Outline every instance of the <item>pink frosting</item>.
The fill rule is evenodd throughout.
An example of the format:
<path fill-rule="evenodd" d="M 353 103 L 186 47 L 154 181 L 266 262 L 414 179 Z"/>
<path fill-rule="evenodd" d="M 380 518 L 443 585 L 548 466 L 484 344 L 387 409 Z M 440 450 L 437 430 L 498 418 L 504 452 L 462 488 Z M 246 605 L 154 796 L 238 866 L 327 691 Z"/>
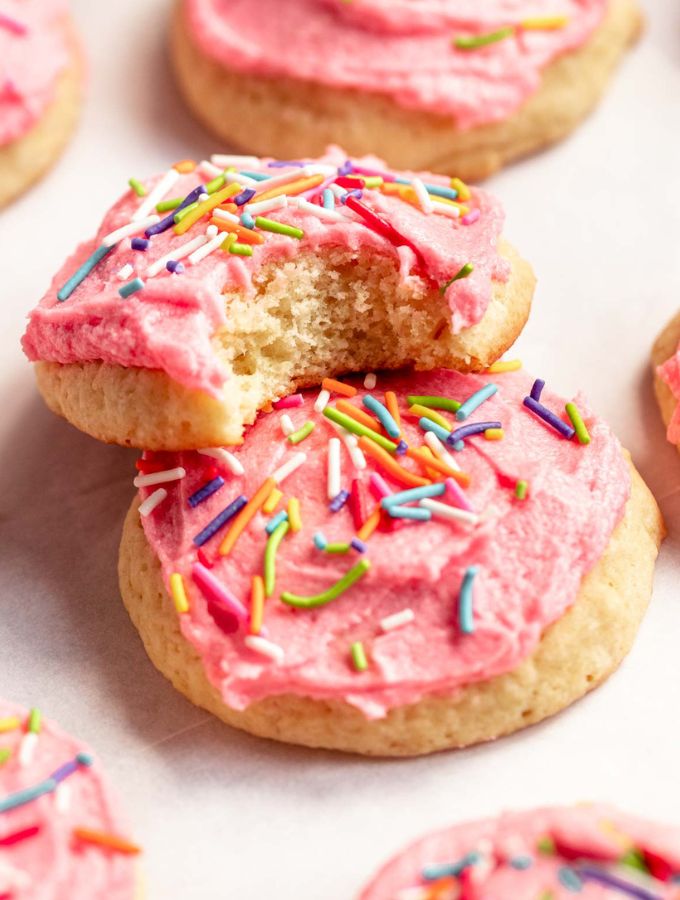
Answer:
<path fill-rule="evenodd" d="M 68 0 L 0 0 L 0 146 L 16 140 L 28 132 L 42 115 L 53 98 L 56 81 L 68 62 L 69 55 L 64 21 L 68 11 Z"/>
<path fill-rule="evenodd" d="M 625 895 L 670 900 L 680 898 L 680 886 L 670 884 L 670 876 L 680 872 L 680 828 L 664 826 L 640 819 L 603 805 L 585 805 L 569 808 L 550 808 L 518 813 L 508 813 L 497 818 L 458 825 L 426 836 L 392 858 L 361 893 L 360 900 L 425 900 L 429 897 L 452 897 L 461 900 L 541 900 L 571 900 L 576 896 L 585 900 L 621 900 Z M 461 893 L 429 894 L 425 890 L 438 884 L 435 878 L 427 879 L 424 874 L 436 875 L 427 868 L 454 864 L 470 853 L 478 854 L 477 861 L 453 881 Z M 645 889 L 649 893 L 633 894 L 602 884 L 587 876 L 585 872 L 598 873 L 620 880 L 624 885 Z M 640 852 L 652 874 L 647 876 L 620 862 L 623 854 L 634 849 Z"/>
<path fill-rule="evenodd" d="M 116 835 L 127 839 L 127 826 L 109 790 L 96 758 L 91 766 L 82 766 L 62 782 L 57 792 L 51 792 L 11 810 L 0 812 L 0 897 L 20 900 L 132 900 L 135 893 L 135 865 L 131 856 L 113 852 L 101 846 L 81 843 L 73 837 L 73 829 L 84 828 Z M 27 761 L 21 759 L 21 746 L 26 737 L 27 710 L 0 700 L 0 721 L 17 716 L 21 721 L 21 728 L 0 732 L 0 750 L 11 749 L 11 756 L 0 768 L 0 802 L 9 795 L 41 783 L 55 771 L 87 748 L 60 730 L 54 723 L 43 720 L 35 746 Z M 37 826 L 39 831 L 21 838 L 21 833 Z"/>
<path fill-rule="evenodd" d="M 353 0 L 202 0 L 186 0 L 187 18 L 192 37 L 202 51 L 230 69 L 269 77 L 288 76 L 340 88 L 385 94 L 404 107 L 426 110 L 452 116 L 461 129 L 505 119 L 539 88 L 543 68 L 564 53 L 582 47 L 602 19 L 608 0 L 471 0 Z M 567 26 L 556 30 L 519 31 L 513 37 L 473 51 L 463 51 L 452 46 L 454 37 L 485 34 L 531 17 L 567 15 Z"/>
<path fill-rule="evenodd" d="M 680 401 L 680 345 L 675 354 L 662 365 L 657 368 L 657 372 L 660 378 L 665 382 L 672 392 L 676 400 Z M 672 444 L 680 445 L 680 402 L 678 402 L 668 425 L 667 432 L 667 438 Z"/>
<path fill-rule="evenodd" d="M 375 395 L 394 389 L 400 401 L 404 439 L 413 447 L 423 444 L 417 420 L 405 414 L 407 394 L 444 395 L 462 400 L 492 380 L 500 387 L 468 421 L 501 421 L 506 437 L 494 443 L 481 436 L 470 438 L 455 458 L 472 479 L 466 497 L 482 518 L 475 527 L 440 519 L 376 531 L 367 542 L 368 573 L 339 599 L 314 610 L 293 609 L 277 599 L 282 590 L 309 596 L 325 590 L 361 558 L 356 553 L 338 557 L 317 550 L 311 538 L 320 530 L 330 542 L 349 541 L 356 532 L 348 506 L 336 513 L 329 512 L 327 497 L 327 441 L 334 434 L 325 417 L 313 410 L 315 394 L 304 394 L 304 406 L 261 415 L 234 452 L 246 471 L 241 477 L 217 464 L 227 484 L 193 510 L 186 499 L 211 476 L 206 468 L 216 460 L 197 453 L 156 455 L 163 467 L 185 466 L 186 478 L 166 485 L 169 497 L 143 521 L 146 535 L 161 564 L 166 584 L 174 571 L 183 575 L 191 600 L 190 612 L 181 616 L 181 631 L 201 656 L 209 680 L 218 688 L 226 704 L 240 710 L 259 698 L 288 692 L 316 698 L 342 698 L 372 718 L 436 692 L 453 693 L 464 686 L 512 670 L 535 649 L 546 627 L 561 617 L 576 598 L 583 577 L 602 554 L 629 496 L 630 480 L 621 449 L 607 426 L 590 412 L 582 397 L 577 400 L 593 439 L 588 447 L 563 439 L 521 405 L 532 384 L 524 372 L 475 377 L 442 370 L 433 373 L 380 375 Z M 268 639 L 283 648 L 284 662 L 274 663 L 244 646 L 245 629 L 228 634 L 217 624 L 190 573 L 198 555 L 192 538 L 238 495 L 252 496 L 267 475 L 298 451 L 306 451 L 306 463 L 283 482 L 285 497 L 299 497 L 304 528 L 285 537 L 277 555 L 275 595 L 266 603 L 265 622 Z M 248 607 L 252 575 L 262 572 L 266 516 L 260 512 L 226 558 L 216 554 L 225 527 L 202 548 L 215 563 L 211 573 Z M 480 567 L 474 586 L 474 635 L 463 635 L 457 624 L 458 595 L 464 570 L 473 564 Z M 290 414 L 296 428 L 311 420 L 315 429 L 299 446 L 291 447 L 281 431 L 281 415 Z M 348 655 L 351 643 L 362 640 L 371 664 L 365 672 L 355 672 Z M 383 634 L 380 620 L 405 609 L 413 610 L 414 622 Z M 343 449 L 343 487 L 348 489 L 356 476 L 366 484 L 375 462 L 357 474 Z M 559 413 L 565 402 L 546 390 L 541 401 Z M 528 499 L 514 499 L 517 480 L 529 482 Z M 142 488 L 142 500 L 156 487 Z M 392 491 L 402 489 L 387 476 Z"/>
<path fill-rule="evenodd" d="M 494 282 L 507 280 L 510 265 L 499 255 L 498 244 L 504 217 L 500 203 L 488 193 L 475 189 L 467 207 L 481 211 L 473 225 L 438 214 L 427 215 L 407 201 L 372 190 L 364 191 L 362 202 L 385 218 L 411 242 L 412 247 L 394 245 L 353 214 L 339 222 L 329 222 L 291 205 L 265 215 L 304 230 L 303 240 L 264 231 L 265 243 L 254 247 L 254 255 L 245 258 L 218 250 L 179 276 L 164 270 L 150 279 L 145 273 L 150 264 L 204 231 L 207 218 L 194 225 L 185 235 L 177 236 L 172 228 L 152 238 L 151 246 L 144 252 L 131 250 L 130 238 L 121 241 L 64 303 L 57 300 L 57 291 L 94 251 L 107 233 L 129 222 L 141 200 L 130 190 L 107 213 L 95 237 L 80 246 L 61 268 L 39 305 L 31 314 L 22 346 L 30 359 L 69 363 L 92 360 L 161 370 L 188 387 L 219 395 L 226 376 L 215 353 L 214 336 L 228 314 L 222 294 L 226 290 L 253 291 L 252 279 L 265 264 L 290 260 L 301 252 L 321 253 L 334 247 L 357 252 L 368 249 L 378 256 L 393 258 L 399 266 L 403 281 L 416 274 L 442 286 L 469 261 L 475 266 L 471 276 L 454 282 L 446 291 L 455 332 L 480 321 L 492 297 Z M 130 279 L 141 275 L 146 287 L 123 302 L 118 292 L 122 283 L 116 275 L 128 263 L 134 267 Z M 170 197 L 183 196 L 209 179 L 196 173 L 185 175 L 171 188 Z M 347 157 L 339 148 L 330 148 L 321 163 L 340 167 Z M 266 161 L 245 168 L 276 176 L 290 169 L 269 167 Z M 426 181 L 448 187 L 447 178 L 425 174 Z M 371 157 L 357 162 L 384 169 L 382 162 Z M 160 179 L 151 179 L 149 188 Z"/>

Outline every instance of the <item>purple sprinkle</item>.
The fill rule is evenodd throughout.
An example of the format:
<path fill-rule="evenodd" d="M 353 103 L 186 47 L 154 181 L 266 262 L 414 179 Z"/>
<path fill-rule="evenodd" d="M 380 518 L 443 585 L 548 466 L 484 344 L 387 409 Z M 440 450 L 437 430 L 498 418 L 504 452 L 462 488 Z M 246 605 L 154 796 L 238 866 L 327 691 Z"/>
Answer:
<path fill-rule="evenodd" d="M 354 169 L 351 159 L 347 159 L 338 169 L 338 175 L 343 176 L 353 173 Z"/>
<path fill-rule="evenodd" d="M 408 445 L 402 438 L 398 443 L 395 451 L 396 455 L 401 456 L 405 455 L 408 449 Z"/>
<path fill-rule="evenodd" d="M 536 379 L 533 384 L 530 394 L 531 398 L 537 402 L 540 401 L 541 394 L 543 389 L 545 385 L 545 381 L 541 379 Z"/>
<path fill-rule="evenodd" d="M 472 423 L 459 427 L 450 433 L 446 440 L 447 444 L 454 446 L 460 441 L 470 436 L 482 433 L 488 429 L 497 429 L 503 427 L 500 422 L 491 422 Z"/>
<path fill-rule="evenodd" d="M 58 784 L 74 773 L 82 766 L 91 766 L 93 761 L 89 754 L 79 753 L 75 758 L 65 763 L 52 773 L 49 778 Z"/>
<path fill-rule="evenodd" d="M 290 161 L 277 160 L 267 163 L 268 167 L 276 168 L 295 167 L 302 167 L 306 164 L 300 161 Z"/>
<path fill-rule="evenodd" d="M 174 218 L 178 212 L 198 199 L 205 189 L 203 185 L 201 185 L 192 190 L 176 208 L 170 212 L 170 214 L 145 230 L 145 237 L 149 238 L 157 234 L 161 233 L 174 226 L 175 223 Z"/>
<path fill-rule="evenodd" d="M 191 507 L 194 508 L 204 501 L 223 486 L 225 482 L 221 476 L 218 476 L 206 483 L 194 493 L 188 497 L 188 502 Z"/>
<path fill-rule="evenodd" d="M 177 274 L 181 274 L 184 270 L 184 266 L 182 262 L 174 260 L 169 260 L 166 264 L 166 268 L 169 272 Z"/>
<path fill-rule="evenodd" d="M 363 196 L 363 191 L 360 189 L 352 189 L 341 196 L 340 200 L 343 205 L 346 203 L 347 198 L 351 196 L 358 200 L 361 200 Z"/>
<path fill-rule="evenodd" d="M 235 515 L 246 505 L 247 499 L 244 495 L 240 495 L 202 529 L 193 539 L 193 543 L 197 546 L 201 546 L 205 543 Z"/>
<path fill-rule="evenodd" d="M 331 501 L 329 504 L 329 508 L 331 512 L 338 512 L 346 503 L 350 495 L 349 491 L 342 489 Z"/>
<path fill-rule="evenodd" d="M 149 240 L 144 238 L 134 237 L 131 241 L 131 249 L 141 251 L 146 251 L 150 244 Z"/>
<path fill-rule="evenodd" d="M 247 203 L 255 196 L 256 192 L 253 188 L 247 188 L 233 198 L 233 202 L 238 206 L 241 206 Z"/>
<path fill-rule="evenodd" d="M 367 546 L 365 542 L 356 537 L 353 537 L 350 543 L 350 546 L 359 553 L 363 553 L 366 552 Z"/>
<path fill-rule="evenodd" d="M 653 893 L 639 886 L 613 875 L 606 871 L 592 866 L 579 866 L 576 871 L 582 879 L 594 881 L 600 884 L 615 888 L 617 891 L 639 900 L 662 900 L 659 894 Z"/>
<path fill-rule="evenodd" d="M 570 440 L 575 434 L 575 430 L 556 415 L 544 406 L 536 401 L 532 397 L 528 396 L 523 400 L 524 405 L 545 422 L 551 426 L 565 438 Z"/>

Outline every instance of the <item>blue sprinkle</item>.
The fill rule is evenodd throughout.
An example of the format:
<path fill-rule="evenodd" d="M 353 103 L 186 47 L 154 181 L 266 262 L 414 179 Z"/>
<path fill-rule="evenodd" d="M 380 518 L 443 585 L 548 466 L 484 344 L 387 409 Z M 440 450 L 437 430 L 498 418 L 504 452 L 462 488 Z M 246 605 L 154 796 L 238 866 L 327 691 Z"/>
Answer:
<path fill-rule="evenodd" d="M 460 631 L 464 634 L 470 634 L 474 633 L 473 607 L 473 583 L 478 571 L 478 566 L 470 566 L 465 571 L 459 594 L 459 607 L 458 611 Z"/>
<path fill-rule="evenodd" d="M 349 491 L 342 489 L 331 501 L 329 504 L 329 508 L 331 512 L 338 512 L 346 503 L 349 497 Z"/>
<path fill-rule="evenodd" d="M 169 272 L 177 274 L 181 274 L 184 270 L 184 265 L 179 261 L 173 260 L 169 260 L 166 264 L 166 268 Z"/>
<path fill-rule="evenodd" d="M 286 510 L 282 510 L 271 518 L 265 527 L 265 530 L 268 535 L 271 535 L 279 525 L 283 522 L 288 520 L 288 514 Z"/>
<path fill-rule="evenodd" d="M 323 206 L 325 209 L 329 209 L 333 210 L 335 207 L 335 197 L 333 193 L 329 188 L 325 188 L 322 195 L 323 199 Z"/>
<path fill-rule="evenodd" d="M 430 510 L 420 507 L 405 506 L 396 504 L 388 507 L 387 511 L 392 518 L 407 519 L 417 521 L 429 521 L 433 515 Z"/>
<path fill-rule="evenodd" d="M 255 225 L 255 221 L 253 217 L 250 213 L 246 212 L 242 213 L 240 218 L 241 224 L 245 227 L 249 229 L 254 229 Z"/>
<path fill-rule="evenodd" d="M 480 857 L 477 852 L 470 852 L 454 863 L 436 864 L 426 865 L 421 872 L 422 878 L 426 881 L 436 881 L 445 877 L 457 877 L 468 867 L 475 864 L 479 861 Z"/>
<path fill-rule="evenodd" d="M 465 421 L 473 411 L 474 411 L 483 403 L 498 391 L 498 387 L 494 383 L 490 383 L 475 392 L 463 402 L 459 408 L 455 413 L 455 418 L 459 421 Z"/>
<path fill-rule="evenodd" d="M 141 251 L 146 251 L 150 245 L 150 241 L 144 238 L 134 237 L 131 241 L 131 249 Z"/>
<path fill-rule="evenodd" d="M 251 200 L 255 196 L 256 192 L 253 188 L 247 188 L 233 198 L 233 202 L 238 206 L 242 206 Z"/>
<path fill-rule="evenodd" d="M 222 512 L 206 525 L 204 529 L 193 538 L 193 541 L 196 546 L 202 546 L 238 512 L 246 505 L 247 501 L 246 496 L 240 495 L 225 508 Z"/>
<path fill-rule="evenodd" d="M 94 761 L 92 755 L 86 752 L 80 752 L 76 754 L 76 759 L 79 764 L 88 767 L 92 766 Z"/>
<path fill-rule="evenodd" d="M 141 278 L 137 277 L 126 284 L 119 288 L 118 293 L 123 299 L 127 299 L 131 295 L 144 288 L 144 282 Z"/>
<path fill-rule="evenodd" d="M 240 174 L 247 177 L 257 181 L 264 181 L 268 180 L 272 177 L 263 173 L 254 172 L 250 171 L 240 171 L 239 175 Z"/>
<path fill-rule="evenodd" d="M 365 553 L 367 549 L 367 546 L 365 542 L 356 537 L 351 539 L 350 545 L 353 549 L 359 553 Z"/>
<path fill-rule="evenodd" d="M 419 419 L 419 426 L 425 431 L 429 431 L 433 433 L 442 441 L 447 441 L 451 433 L 450 431 L 427 417 L 424 416 Z"/>
<path fill-rule="evenodd" d="M 525 855 L 527 856 L 522 856 L 514 857 L 508 861 L 512 868 L 519 870 L 525 870 L 530 868 L 533 864 L 533 860 L 531 856 Z"/>
<path fill-rule="evenodd" d="M 370 394 L 365 394 L 362 399 L 363 404 L 367 409 L 375 414 L 391 438 L 398 438 L 400 434 L 400 429 L 395 420 L 385 405 Z"/>
<path fill-rule="evenodd" d="M 109 247 L 103 245 L 96 249 L 92 254 L 76 271 L 57 293 L 57 299 L 62 302 L 69 298 L 73 292 L 107 254 L 114 250 L 117 245 L 115 244 Z"/>
<path fill-rule="evenodd" d="M 313 537 L 313 541 L 315 546 L 318 550 L 324 550 L 328 543 L 326 538 L 322 532 L 316 532 Z"/>
<path fill-rule="evenodd" d="M 397 456 L 401 456 L 405 455 L 408 449 L 408 445 L 402 438 L 398 443 L 395 452 Z"/>
<path fill-rule="evenodd" d="M 194 508 L 204 501 L 223 486 L 225 482 L 221 476 L 217 476 L 217 477 L 206 483 L 188 498 L 188 502 L 191 507 Z"/>
<path fill-rule="evenodd" d="M 583 886 L 583 882 L 575 870 L 569 867 L 564 866 L 559 869 L 557 875 L 559 882 L 568 890 L 574 893 L 580 893 Z"/>

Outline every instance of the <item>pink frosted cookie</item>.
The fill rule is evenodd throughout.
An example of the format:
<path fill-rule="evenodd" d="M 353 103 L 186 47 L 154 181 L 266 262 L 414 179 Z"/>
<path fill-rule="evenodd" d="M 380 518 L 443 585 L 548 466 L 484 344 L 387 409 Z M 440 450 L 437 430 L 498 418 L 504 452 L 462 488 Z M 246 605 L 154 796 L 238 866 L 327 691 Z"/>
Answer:
<path fill-rule="evenodd" d="M 28 711 L 0 699 L 0 900 L 94 900 L 132 900 L 140 895 L 136 892 L 137 874 L 134 859 L 140 850 L 127 837 L 126 824 L 103 776 L 99 763 L 82 744 L 67 735 L 51 722 L 44 720 L 38 708 Z"/>
<path fill-rule="evenodd" d="M 680 449 L 680 314 L 678 314 L 668 324 L 658 337 L 653 347 L 652 358 L 656 394 L 663 419 L 667 427 L 667 439 Z"/>
<path fill-rule="evenodd" d="M 678 900 L 680 896 L 680 829 L 650 822 L 602 805 L 586 805 L 503 814 L 498 818 L 462 824 L 428 835 L 392 858 L 360 893 L 360 900 L 575 900 L 625 900 Z"/>
<path fill-rule="evenodd" d="M 527 319 L 534 285 L 532 270 L 502 239 L 504 212 L 494 196 L 443 177 L 391 172 L 373 156 L 353 161 L 334 146 L 321 159 L 302 162 L 216 155 L 197 166 L 186 162 L 129 190 L 106 214 L 98 232 L 67 260 L 37 308 L 31 313 L 22 346 L 36 367 L 40 389 L 51 408 L 88 433 L 103 440 L 152 449 L 177 450 L 236 442 L 259 410 L 300 386 L 317 384 L 325 374 L 340 374 L 373 366 L 432 368 L 440 364 L 471 371 L 486 368 L 514 341 Z"/>
<path fill-rule="evenodd" d="M 17 196 L 41 176 L 60 154 L 74 127 L 80 107 L 82 87 L 82 58 L 69 13 L 68 0 L 0 0 L 0 206 Z"/>
<path fill-rule="evenodd" d="M 141 489 L 125 523 L 119 566 L 122 597 L 155 665 L 191 700 L 238 728 L 279 740 L 371 754 L 410 755 L 492 739 L 552 715 L 596 686 L 618 665 L 630 646 L 649 598 L 652 570 L 663 528 L 656 504 L 607 426 L 577 397 L 579 412 L 525 374 L 502 365 L 491 375 L 465 375 L 449 371 L 367 376 L 367 383 L 326 381 L 321 391 L 293 395 L 256 420 L 239 448 L 143 455 L 135 484 Z"/>
<path fill-rule="evenodd" d="M 588 114 L 603 92 L 615 66 L 641 28 L 641 14 L 635 0 L 396 0 L 180 0 L 172 27 L 172 52 L 179 85 L 194 114 L 224 140 L 255 152 L 295 158 L 302 153 L 320 152 L 328 141 L 339 140 L 355 155 L 376 152 L 396 167 L 449 172 L 474 180 L 486 176 L 506 162 L 563 138 Z"/>

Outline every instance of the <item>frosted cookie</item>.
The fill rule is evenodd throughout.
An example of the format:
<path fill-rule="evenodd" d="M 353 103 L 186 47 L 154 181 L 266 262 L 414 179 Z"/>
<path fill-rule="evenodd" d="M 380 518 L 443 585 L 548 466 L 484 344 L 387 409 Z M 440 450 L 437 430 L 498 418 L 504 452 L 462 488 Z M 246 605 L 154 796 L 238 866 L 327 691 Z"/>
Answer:
<path fill-rule="evenodd" d="M 144 184 L 132 179 L 133 188 L 108 211 L 97 233 L 67 260 L 29 321 L 22 346 L 36 366 L 39 387 L 50 408 L 101 440 L 151 449 L 180 450 L 236 442 L 258 411 L 301 386 L 317 384 L 324 376 L 377 367 L 485 369 L 513 343 L 528 317 L 534 283 L 532 270 L 502 238 L 503 210 L 494 196 L 442 177 L 392 173 L 374 158 L 350 160 L 336 147 L 319 160 L 305 163 L 217 155 L 197 167 L 186 161 Z"/>
<path fill-rule="evenodd" d="M 0 5 L 0 207 L 24 191 L 50 167 L 60 154 L 74 129 L 81 103 L 83 64 L 81 53 L 69 12 L 68 0 L 4 0 Z"/>
<path fill-rule="evenodd" d="M 430 834 L 394 856 L 362 891 L 358 900 L 506 900 L 572 900 L 576 895 L 582 900 L 621 900 L 625 897 L 641 900 L 678 900 L 680 896 L 680 828 L 653 823 L 603 805 L 584 805 L 504 814 L 497 818 L 462 824 Z"/>
<path fill-rule="evenodd" d="M 179 0 L 172 28 L 172 54 L 180 88 L 195 115 L 224 140 L 257 153 L 269 152 L 284 158 L 322 151 L 329 141 L 340 141 L 352 154 L 379 153 L 395 167 L 450 172 L 471 181 L 487 176 L 507 162 L 555 142 L 570 133 L 598 102 L 619 59 L 642 28 L 637 0 L 433 0 L 282 0 Z"/>
<path fill-rule="evenodd" d="M 492 375 L 465 375 L 443 370 L 430 373 L 367 376 L 368 383 L 327 381 L 320 392 L 292 395 L 270 413 L 260 415 L 239 448 L 143 455 L 135 483 L 140 489 L 125 524 L 118 567 L 123 600 L 154 664 L 190 699 L 237 728 L 282 741 L 376 755 L 412 755 L 491 739 L 539 721 L 568 705 L 607 678 L 628 651 L 649 598 L 653 565 L 664 528 L 656 504 L 607 426 L 579 399 L 566 416 L 564 400 L 502 363 Z"/>
<path fill-rule="evenodd" d="M 663 419 L 667 427 L 667 439 L 680 449 L 680 314 L 678 314 L 668 324 L 656 340 L 652 353 L 652 360 L 654 368 L 654 383 L 656 395 Z"/>
<path fill-rule="evenodd" d="M 0 897 L 4 900 L 53 900 L 102 897 L 108 900 L 132 900 L 139 897 L 136 859 L 139 849 L 128 837 L 127 826 L 98 763 L 86 747 L 43 718 L 39 709 L 26 710 L 0 699 Z"/>

